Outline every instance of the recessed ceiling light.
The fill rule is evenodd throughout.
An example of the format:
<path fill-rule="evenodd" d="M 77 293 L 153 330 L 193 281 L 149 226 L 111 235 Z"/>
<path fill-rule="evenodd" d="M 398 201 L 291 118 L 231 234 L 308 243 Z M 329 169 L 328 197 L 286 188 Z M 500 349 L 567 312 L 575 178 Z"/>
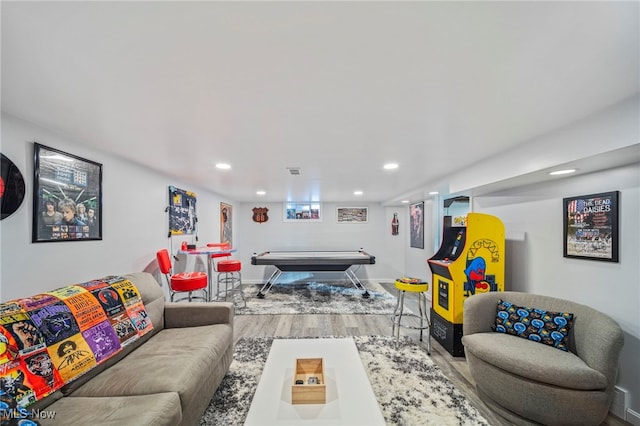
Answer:
<path fill-rule="evenodd" d="M 255 192 L 257 193 L 255 194 L 260 195 L 264 195 L 267 193 L 263 190 L 259 190 Z"/>
<path fill-rule="evenodd" d="M 427 194 L 431 195 L 437 195 L 440 193 L 437 191 L 432 191 Z"/>
<path fill-rule="evenodd" d="M 401 203 L 409 203 L 409 200 L 402 200 Z"/>
<path fill-rule="evenodd" d="M 358 196 L 363 195 L 363 191 L 357 190 L 356 189 L 353 194 Z"/>
<path fill-rule="evenodd" d="M 561 175 L 568 174 L 576 172 L 576 169 L 566 169 L 564 170 L 560 170 L 554 171 L 549 173 L 549 175 Z"/>
<path fill-rule="evenodd" d="M 216 168 L 224 170 L 227 170 L 231 168 L 231 165 L 226 163 L 217 163 L 215 166 Z"/>
<path fill-rule="evenodd" d="M 384 164 L 383 168 L 387 170 L 391 170 L 396 169 L 400 166 L 396 163 L 386 163 L 388 164 Z"/>

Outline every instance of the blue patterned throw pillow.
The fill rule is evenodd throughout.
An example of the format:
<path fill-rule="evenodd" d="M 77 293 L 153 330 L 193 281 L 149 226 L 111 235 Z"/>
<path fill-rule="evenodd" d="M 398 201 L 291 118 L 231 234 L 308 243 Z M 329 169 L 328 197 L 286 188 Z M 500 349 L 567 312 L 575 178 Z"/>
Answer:
<path fill-rule="evenodd" d="M 555 348 L 567 351 L 568 339 L 568 334 L 573 322 L 574 314 L 548 311 L 540 309 L 518 306 L 499 299 L 497 307 L 496 321 L 494 326 L 492 327 L 494 331 L 513 335 L 555 347 Z"/>

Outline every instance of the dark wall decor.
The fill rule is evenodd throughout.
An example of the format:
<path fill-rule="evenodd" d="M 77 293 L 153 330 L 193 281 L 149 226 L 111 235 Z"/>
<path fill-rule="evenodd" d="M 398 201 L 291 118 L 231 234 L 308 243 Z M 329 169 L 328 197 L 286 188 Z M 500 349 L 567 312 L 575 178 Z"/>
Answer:
<path fill-rule="evenodd" d="M 410 224 L 411 228 L 410 239 L 410 247 L 419 248 L 424 249 L 424 202 L 418 202 L 410 205 Z"/>
<path fill-rule="evenodd" d="M 41 242 L 102 240 L 102 164 L 92 161 L 39 144 L 34 142 L 34 177 L 32 242 Z"/>
<path fill-rule="evenodd" d="M 197 224 L 196 203 L 196 193 L 180 189 L 173 186 L 169 186 L 169 236 L 176 235 L 197 234 L 196 228 Z"/>
<path fill-rule="evenodd" d="M 0 176 L 0 206 L 1 213 L 0 220 L 4 219 L 14 213 L 21 205 L 25 196 L 25 183 L 22 174 L 12 161 L 1 153 Z"/>
<path fill-rule="evenodd" d="M 563 198 L 563 223 L 564 257 L 605 261 L 618 262 L 618 231 L 619 191 Z"/>
<path fill-rule="evenodd" d="M 253 213 L 252 218 L 254 222 L 260 223 L 264 223 L 268 221 L 269 220 L 268 213 L 269 209 L 265 207 L 254 207 L 252 210 Z"/>

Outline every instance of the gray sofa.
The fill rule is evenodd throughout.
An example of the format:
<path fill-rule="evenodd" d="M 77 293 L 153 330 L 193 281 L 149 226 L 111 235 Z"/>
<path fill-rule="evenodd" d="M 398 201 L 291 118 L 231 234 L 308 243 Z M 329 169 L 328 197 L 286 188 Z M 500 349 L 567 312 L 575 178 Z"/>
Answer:
<path fill-rule="evenodd" d="M 479 395 L 486 404 L 501 416 L 518 425 L 600 425 L 606 417 L 612 400 L 618 367 L 619 357 L 623 344 L 623 333 L 619 325 L 610 317 L 587 306 L 553 297 L 514 292 L 492 292 L 472 296 L 464 302 L 464 320 L 462 341 L 469 368 Z M 573 325 L 569 332 L 568 352 L 516 336 L 492 331 L 492 326 L 495 322 L 498 298 L 520 306 L 532 307 L 550 311 L 574 313 Z"/>
<path fill-rule="evenodd" d="M 165 303 L 164 295 L 156 279 L 150 274 L 142 272 L 123 276 L 133 282 L 141 293 L 142 299 L 154 327 L 153 331 L 130 345 L 118 354 L 38 403 L 36 408 L 56 413 L 53 419 L 36 419 L 43 425 L 155 425 L 194 425 L 198 423 L 211 398 L 231 365 L 233 346 L 233 304 L 218 302 L 204 303 Z"/>

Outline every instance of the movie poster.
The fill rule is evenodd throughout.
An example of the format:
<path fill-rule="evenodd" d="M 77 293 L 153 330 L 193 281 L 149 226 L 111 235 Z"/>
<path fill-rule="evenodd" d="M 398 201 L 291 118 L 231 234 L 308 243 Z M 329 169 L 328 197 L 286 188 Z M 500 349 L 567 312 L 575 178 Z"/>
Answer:
<path fill-rule="evenodd" d="M 102 164 L 35 143 L 34 148 L 35 163 L 34 168 L 33 224 L 32 233 L 32 242 L 49 242 L 95 240 L 102 240 Z"/>
<path fill-rule="evenodd" d="M 564 240 L 564 257 L 570 257 L 617 262 L 618 258 L 618 207 L 619 191 L 566 198 L 563 200 Z"/>

